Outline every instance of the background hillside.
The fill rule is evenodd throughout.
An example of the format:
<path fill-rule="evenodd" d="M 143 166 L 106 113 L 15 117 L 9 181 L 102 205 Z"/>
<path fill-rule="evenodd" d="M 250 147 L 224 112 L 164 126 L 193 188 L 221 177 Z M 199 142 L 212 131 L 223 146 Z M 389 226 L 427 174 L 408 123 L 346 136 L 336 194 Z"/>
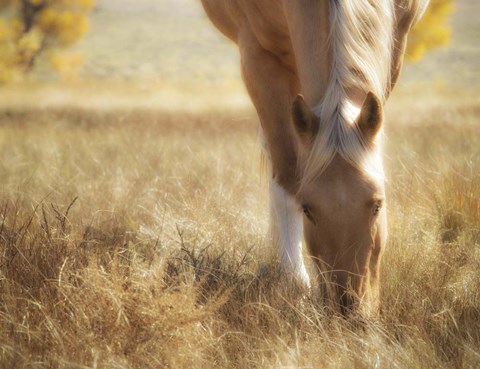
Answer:
<path fill-rule="evenodd" d="M 223 106 L 251 107 L 240 79 L 238 51 L 235 46 L 218 32 L 208 21 L 198 0 L 140 0 L 135 2 L 127 0 L 98 0 L 95 8 L 90 15 L 91 29 L 82 40 L 72 48 L 72 52 L 83 55 L 84 63 L 79 73 L 79 79 L 58 86 L 58 78 L 46 66 L 39 65 L 33 78 L 44 82 L 40 85 L 34 83 L 26 89 L 16 86 L 0 89 L 0 105 L 58 105 L 67 104 L 93 106 L 112 103 L 125 106 L 138 105 L 150 107 L 194 109 L 219 105 L 213 98 L 222 95 Z M 407 96 L 417 89 L 424 89 L 428 94 L 456 96 L 459 92 L 463 100 L 477 100 L 476 90 L 480 85 L 480 74 L 476 72 L 480 60 L 480 50 L 477 46 L 480 35 L 480 24 L 477 19 L 480 9 L 480 2 L 473 0 L 457 0 L 451 20 L 452 28 L 452 42 L 446 47 L 428 52 L 425 58 L 415 64 L 406 64 L 394 98 L 404 91 Z"/>
<path fill-rule="evenodd" d="M 134 2 L 127 0 L 99 0 L 91 18 L 92 26 L 91 31 L 78 47 L 85 54 L 86 60 L 83 76 L 87 78 L 143 78 L 164 81 L 211 81 L 239 79 L 239 67 L 237 49 L 211 26 L 204 14 L 199 0 L 143 0 Z M 479 86 L 480 76 L 475 67 L 480 61 L 480 51 L 477 46 L 480 35 L 480 23 L 477 18 L 480 13 L 480 2 L 473 0 L 457 0 L 452 20 L 453 34 L 452 41 L 448 48 L 432 51 L 422 62 L 406 68 L 402 83 L 434 83 L 438 79 L 443 79 L 448 86 L 457 87 Z"/>

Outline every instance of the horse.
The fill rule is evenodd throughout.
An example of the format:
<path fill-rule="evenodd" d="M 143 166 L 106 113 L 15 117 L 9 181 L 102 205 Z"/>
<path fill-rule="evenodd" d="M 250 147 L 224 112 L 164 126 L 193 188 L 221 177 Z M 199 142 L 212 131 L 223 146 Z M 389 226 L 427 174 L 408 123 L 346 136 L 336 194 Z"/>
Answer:
<path fill-rule="evenodd" d="M 420 18 L 428 5 L 427 0 L 201 0 L 206 13 L 216 28 L 238 45 L 244 83 L 259 117 L 265 152 L 269 162 L 269 185 L 272 227 L 279 250 L 281 268 L 290 279 L 310 289 L 311 284 L 302 253 L 303 237 L 312 263 L 312 270 L 325 302 L 335 303 L 343 313 L 358 310 L 370 315 L 379 309 L 379 270 L 387 236 L 387 221 L 385 191 L 385 178 L 382 161 L 384 106 L 399 77 L 402 66 L 408 32 Z"/>

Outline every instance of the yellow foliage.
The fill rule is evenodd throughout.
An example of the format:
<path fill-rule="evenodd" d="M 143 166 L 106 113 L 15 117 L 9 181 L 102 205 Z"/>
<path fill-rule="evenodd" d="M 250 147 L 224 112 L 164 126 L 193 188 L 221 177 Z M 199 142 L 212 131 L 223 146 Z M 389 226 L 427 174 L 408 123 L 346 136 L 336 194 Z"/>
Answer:
<path fill-rule="evenodd" d="M 78 79 L 80 68 L 84 61 L 83 55 L 78 53 L 73 54 L 57 53 L 59 52 L 51 54 L 49 60 L 54 70 L 58 72 L 65 80 L 74 80 Z"/>
<path fill-rule="evenodd" d="M 68 10 L 60 10 L 52 8 L 47 8 L 41 12 L 38 19 L 38 24 L 45 34 L 47 34 L 57 42 L 66 45 L 73 43 L 82 37 L 88 31 L 88 21 L 85 14 L 76 11 Z"/>
<path fill-rule="evenodd" d="M 77 74 L 83 59 L 77 55 L 66 55 L 62 57 L 60 50 L 79 40 L 88 30 L 89 26 L 87 16 L 88 12 L 94 5 L 94 0 L 28 0 L 29 7 L 27 11 L 21 1 L 0 1 L 0 6 L 2 10 L 2 18 L 0 18 L 0 81 L 15 80 L 33 68 L 36 59 L 51 48 L 55 53 L 49 53 L 48 57 L 53 68 L 66 78 L 71 78 Z"/>
<path fill-rule="evenodd" d="M 448 23 L 448 18 L 453 10 L 453 0 L 431 0 L 429 6 L 420 21 L 415 25 L 410 34 L 408 40 L 408 44 L 406 54 L 407 59 L 414 62 L 420 60 L 423 55 L 430 49 L 446 45 L 450 41 L 451 33 L 450 25 Z"/>
<path fill-rule="evenodd" d="M 7 41 L 11 38 L 10 33 L 10 28 L 5 20 L 1 19 L 0 20 L 0 43 L 6 42 Z"/>
<path fill-rule="evenodd" d="M 42 35 L 38 30 L 34 29 L 29 32 L 24 34 L 23 34 L 21 38 L 17 41 L 17 46 L 20 52 L 24 53 L 33 54 L 39 50 L 41 46 L 41 41 Z"/>
<path fill-rule="evenodd" d="M 10 80 L 18 80 L 21 74 L 21 65 L 22 54 L 28 50 L 36 49 L 35 35 L 24 35 L 27 37 L 21 38 L 22 34 L 19 21 L 15 18 L 10 20 L 0 19 L 0 82 Z"/>
<path fill-rule="evenodd" d="M 20 38 L 23 32 L 23 25 L 21 20 L 17 17 L 11 19 L 9 26 L 12 39 L 16 39 Z"/>
<path fill-rule="evenodd" d="M 94 4 L 95 4 L 94 0 L 80 0 L 79 3 L 80 6 L 85 9 L 89 9 L 93 8 Z"/>

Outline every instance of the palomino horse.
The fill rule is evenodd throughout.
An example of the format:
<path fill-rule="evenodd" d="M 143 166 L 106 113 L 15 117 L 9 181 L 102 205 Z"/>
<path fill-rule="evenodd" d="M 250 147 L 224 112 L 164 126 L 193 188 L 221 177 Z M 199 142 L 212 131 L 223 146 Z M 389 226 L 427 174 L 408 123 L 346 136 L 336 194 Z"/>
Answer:
<path fill-rule="evenodd" d="M 402 65 L 407 33 L 426 8 L 427 0 L 202 0 L 206 13 L 217 28 L 229 38 L 238 44 L 244 81 L 259 116 L 271 169 L 270 187 L 272 214 L 279 244 L 282 268 L 306 286 L 311 286 L 302 255 L 302 235 L 313 261 L 313 268 L 322 285 L 334 286 L 326 296 L 340 303 L 342 311 L 361 306 L 363 312 L 374 311 L 378 306 L 380 260 L 387 236 L 383 164 L 381 158 L 381 135 L 383 120 L 383 106 L 398 78 Z"/>

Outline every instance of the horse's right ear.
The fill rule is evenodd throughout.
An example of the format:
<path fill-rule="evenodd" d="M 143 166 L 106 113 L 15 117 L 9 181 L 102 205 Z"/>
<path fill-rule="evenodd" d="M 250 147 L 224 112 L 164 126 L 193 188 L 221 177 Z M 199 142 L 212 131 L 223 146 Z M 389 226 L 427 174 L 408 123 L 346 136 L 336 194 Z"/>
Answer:
<path fill-rule="evenodd" d="M 295 128 L 300 137 L 307 137 L 311 138 L 315 136 L 318 131 L 319 125 L 319 120 L 316 116 L 311 110 L 305 101 L 304 97 L 300 94 L 296 96 L 296 97 L 293 103 L 292 110 L 292 115 Z"/>
<path fill-rule="evenodd" d="M 363 103 L 360 114 L 357 121 L 357 124 L 363 136 L 367 143 L 372 142 L 380 130 L 382 126 L 383 118 L 383 110 L 381 102 L 375 94 L 369 91 Z"/>

